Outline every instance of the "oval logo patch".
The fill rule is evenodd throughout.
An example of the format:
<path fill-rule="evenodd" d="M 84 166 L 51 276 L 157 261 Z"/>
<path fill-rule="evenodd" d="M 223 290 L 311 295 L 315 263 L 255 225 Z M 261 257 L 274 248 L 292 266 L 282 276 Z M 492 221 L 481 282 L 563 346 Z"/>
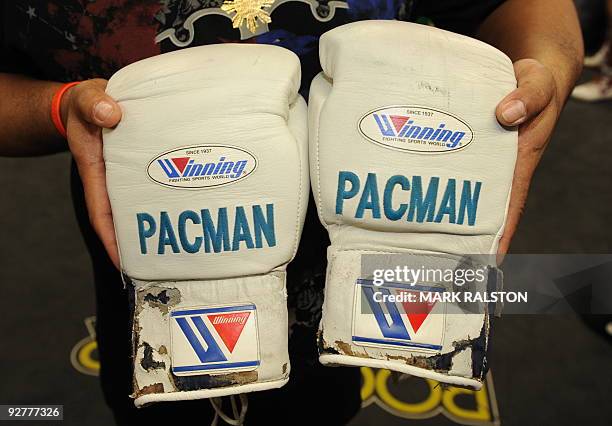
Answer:
<path fill-rule="evenodd" d="M 255 171 L 257 164 L 255 156 L 245 150 L 236 147 L 219 145 L 200 145 L 176 149 L 163 153 L 154 158 L 147 166 L 147 173 L 152 180 L 161 185 L 178 188 L 199 189 L 230 184 L 245 178 Z"/>
<path fill-rule="evenodd" d="M 360 133 L 370 141 L 388 148 L 421 153 L 439 153 L 456 151 L 464 148 L 473 141 L 473 131 L 466 122 L 451 114 L 436 109 L 414 106 L 390 106 L 380 108 L 365 114 L 360 120 L 358 125 Z"/>

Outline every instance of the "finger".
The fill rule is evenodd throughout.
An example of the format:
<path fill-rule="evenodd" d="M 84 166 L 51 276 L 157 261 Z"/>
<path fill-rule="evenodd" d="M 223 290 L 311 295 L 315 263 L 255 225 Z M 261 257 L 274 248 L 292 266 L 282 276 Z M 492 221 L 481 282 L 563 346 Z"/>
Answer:
<path fill-rule="evenodd" d="M 75 86 L 74 91 L 71 95 L 71 104 L 75 109 L 77 114 L 87 122 L 100 127 L 111 128 L 117 125 L 121 118 L 121 110 L 118 104 L 109 96 L 105 92 L 107 81 L 100 79 L 92 79 Z"/>
<path fill-rule="evenodd" d="M 553 100 L 556 88 L 553 76 L 549 70 L 539 62 L 533 59 L 524 59 L 516 62 L 514 66 L 518 87 L 503 99 L 498 105 L 496 109 L 496 115 L 500 124 L 507 126 L 516 126 L 536 116 Z"/>
<path fill-rule="evenodd" d="M 90 168 L 82 175 L 83 184 L 87 189 L 85 192 L 85 199 L 91 224 L 102 242 L 106 251 L 114 265 L 119 269 L 120 267 L 118 250 L 110 203 L 106 189 L 105 174 L 104 164 Z"/>
<path fill-rule="evenodd" d="M 92 226 L 102 242 L 110 258 L 115 266 L 119 268 L 119 257 L 112 218 L 112 213 L 110 203 L 106 189 L 106 179 L 105 166 L 102 154 L 101 129 L 94 125 L 83 122 L 77 118 L 71 117 L 69 121 L 72 130 L 69 134 L 69 142 L 83 185 L 87 209 Z"/>
<path fill-rule="evenodd" d="M 102 242 L 113 264 L 119 269 L 119 257 L 110 204 L 106 188 L 106 180 L 102 146 L 101 127 L 113 127 L 121 120 L 121 110 L 117 103 L 105 93 L 106 80 L 94 79 L 78 84 L 70 95 L 70 112 L 67 125 L 69 145 L 76 163 L 82 180 L 87 208 L 91 224 Z"/>
<path fill-rule="evenodd" d="M 120 270 L 120 262 L 118 249 L 110 204 L 107 196 L 103 197 L 107 193 L 97 193 L 90 191 L 86 198 L 86 202 L 90 210 L 93 214 L 89 217 L 95 232 L 99 237 L 109 257 L 116 268 Z"/>
<path fill-rule="evenodd" d="M 542 139 L 541 135 L 529 128 L 533 121 L 525 125 L 528 129 L 521 128 L 519 135 L 519 142 L 515 167 L 514 168 L 514 176 L 512 179 L 512 190 L 510 194 L 510 201 L 508 205 L 508 211 L 506 215 L 506 223 L 503 234 L 499 241 L 497 252 L 497 262 L 500 264 L 508 250 L 524 211 L 531 180 L 542 155 L 546 141 L 536 144 L 533 139 Z M 546 120 L 542 124 L 548 128 L 552 128 L 552 124 Z"/>
<path fill-rule="evenodd" d="M 528 193 L 528 189 L 531 176 L 525 176 L 529 172 L 517 163 L 513 180 L 513 184 L 507 213 L 505 226 L 503 234 L 499 241 L 497 255 L 497 263 L 501 264 L 505 255 L 508 251 L 513 236 L 514 236 L 523 213 Z"/>
<path fill-rule="evenodd" d="M 104 162 L 90 164 L 86 167 L 82 167 L 78 166 L 85 191 L 85 199 L 90 221 L 96 233 L 102 242 L 113 264 L 119 269 L 119 257 L 110 203 L 106 189 L 105 171 Z"/>

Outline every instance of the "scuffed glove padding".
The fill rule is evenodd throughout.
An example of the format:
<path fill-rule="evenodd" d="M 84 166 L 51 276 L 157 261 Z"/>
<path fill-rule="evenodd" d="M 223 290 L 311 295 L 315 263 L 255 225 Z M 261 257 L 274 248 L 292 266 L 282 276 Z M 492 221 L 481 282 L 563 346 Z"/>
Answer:
<path fill-rule="evenodd" d="M 193 48 L 154 57 L 127 66 L 111 77 L 106 92 L 120 104 L 124 115 L 117 128 L 103 132 L 107 181 L 123 273 L 133 288 L 134 399 L 137 406 L 153 402 L 214 397 L 281 387 L 288 380 L 290 368 L 287 347 L 288 332 L 285 281 L 285 268 L 297 249 L 308 201 L 309 185 L 307 161 L 307 113 L 305 101 L 297 94 L 300 82 L 300 61 L 291 51 L 275 46 L 226 44 Z"/>
<path fill-rule="evenodd" d="M 311 183 L 319 215 L 330 236 L 326 289 L 319 339 L 321 363 L 385 368 L 452 384 L 479 388 L 486 371 L 490 307 L 485 303 L 452 303 L 437 298 L 443 293 L 485 292 L 499 288 L 501 281 L 495 262 L 498 241 L 503 232 L 517 150 L 517 130 L 501 128 L 495 117 L 496 104 L 516 86 L 512 63 L 502 52 L 479 41 L 431 27 L 395 21 L 365 21 L 341 26 L 321 36 L 320 58 L 323 71 L 313 80 L 310 91 L 309 120 Z M 397 267 L 440 273 L 414 281 L 397 278 L 374 283 L 375 269 L 393 269 Z M 468 270 L 482 279 L 468 284 L 440 278 L 441 273 L 458 275 Z M 394 299 L 386 296 L 406 296 L 405 301 Z M 431 298 L 429 302 L 418 299 L 424 294 Z"/>

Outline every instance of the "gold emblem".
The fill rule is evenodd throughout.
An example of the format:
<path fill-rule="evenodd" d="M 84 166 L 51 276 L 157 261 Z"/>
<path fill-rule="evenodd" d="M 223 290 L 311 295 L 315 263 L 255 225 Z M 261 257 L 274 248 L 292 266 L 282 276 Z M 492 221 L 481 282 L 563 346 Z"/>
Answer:
<path fill-rule="evenodd" d="M 222 10 L 230 14 L 235 13 L 232 17 L 232 24 L 233 28 L 238 28 L 245 24 L 248 29 L 251 33 L 255 33 L 258 26 L 262 23 L 271 23 L 270 13 L 267 9 L 273 4 L 275 0 L 234 0 L 232 1 L 225 1 L 221 7 Z"/>

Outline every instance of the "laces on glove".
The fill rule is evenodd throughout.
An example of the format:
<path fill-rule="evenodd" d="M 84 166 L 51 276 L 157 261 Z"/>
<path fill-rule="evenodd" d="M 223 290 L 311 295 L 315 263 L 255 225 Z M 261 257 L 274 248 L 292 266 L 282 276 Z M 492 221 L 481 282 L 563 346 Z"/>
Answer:
<path fill-rule="evenodd" d="M 215 412 L 215 414 L 211 426 L 218 426 L 219 417 L 228 424 L 234 426 L 243 426 L 248 407 L 248 399 L 246 394 L 230 395 L 229 398 L 232 409 L 232 414 L 234 418 L 229 417 L 226 413 L 223 412 L 223 401 L 224 397 L 210 398 L 209 400 Z M 240 399 L 240 411 L 239 409 L 236 396 Z"/>

